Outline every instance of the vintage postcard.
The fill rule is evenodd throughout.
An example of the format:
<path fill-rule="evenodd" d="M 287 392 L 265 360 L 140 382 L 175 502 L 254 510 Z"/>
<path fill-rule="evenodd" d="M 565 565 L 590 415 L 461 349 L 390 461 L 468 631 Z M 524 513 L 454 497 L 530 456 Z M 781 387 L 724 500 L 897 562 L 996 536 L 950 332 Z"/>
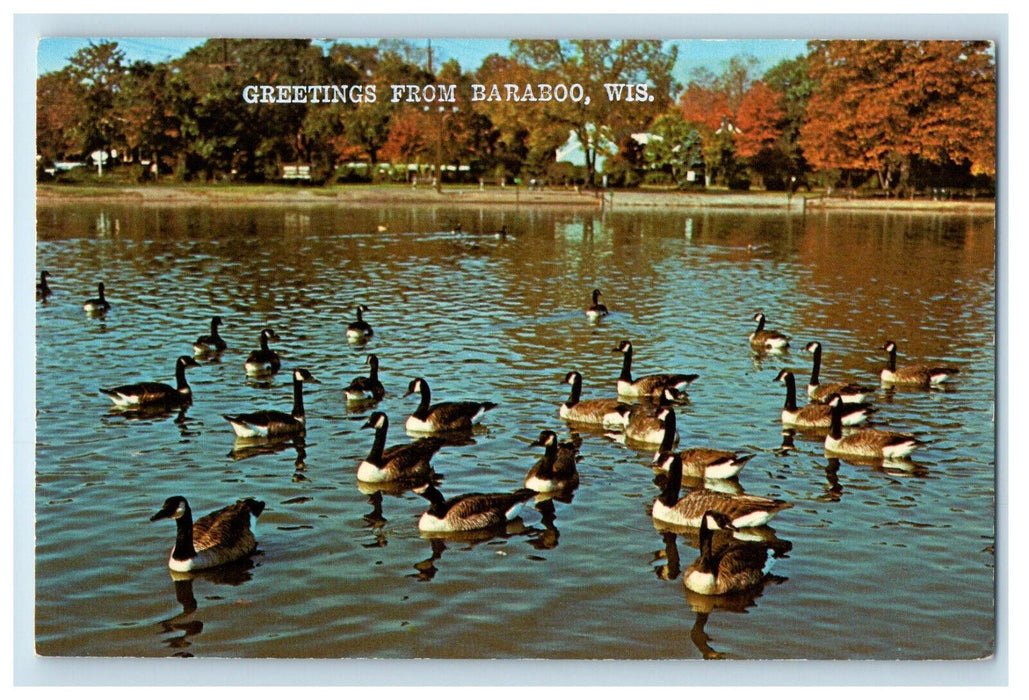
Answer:
<path fill-rule="evenodd" d="M 35 78 L 35 234 L 34 653 L 40 657 L 197 657 L 203 659 L 989 661 L 997 653 L 997 322 L 998 46 L 993 36 L 823 39 L 554 38 L 304 38 L 166 37 L 40 37 Z"/>

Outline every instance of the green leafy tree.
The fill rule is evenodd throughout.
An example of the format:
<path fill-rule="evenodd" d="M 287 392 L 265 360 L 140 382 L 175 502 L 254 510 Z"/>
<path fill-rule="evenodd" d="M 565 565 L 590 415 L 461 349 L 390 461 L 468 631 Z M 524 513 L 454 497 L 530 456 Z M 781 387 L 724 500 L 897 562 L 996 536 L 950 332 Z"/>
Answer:
<path fill-rule="evenodd" d="M 675 46 L 665 51 L 660 40 L 514 40 L 511 44 L 514 59 L 528 68 L 531 82 L 581 84 L 590 100 L 538 102 L 528 109 L 532 130 L 555 134 L 554 141 L 564 132 L 558 144 L 564 143 L 569 133 L 573 133 L 584 151 L 588 184 L 594 183 L 598 154 L 622 140 L 626 135 L 644 130 L 655 116 L 662 113 L 670 103 L 676 87 L 671 73 L 677 54 Z M 602 91 L 605 84 L 647 84 L 650 101 L 611 100 Z"/>
<path fill-rule="evenodd" d="M 686 121 L 677 110 L 660 116 L 651 126 L 649 138 L 643 152 L 645 160 L 651 170 L 665 173 L 672 182 L 680 186 L 687 186 L 687 173 L 691 171 L 700 174 L 703 170 L 703 140 L 699 132 L 693 125 Z"/>
<path fill-rule="evenodd" d="M 97 44 L 91 43 L 70 58 L 68 70 L 70 77 L 81 89 L 80 97 L 82 101 L 76 130 L 82 153 L 89 153 L 97 149 L 106 151 L 119 142 L 121 135 L 121 122 L 115 108 L 116 97 L 120 89 L 124 73 L 124 54 L 115 42 L 101 42 Z"/>

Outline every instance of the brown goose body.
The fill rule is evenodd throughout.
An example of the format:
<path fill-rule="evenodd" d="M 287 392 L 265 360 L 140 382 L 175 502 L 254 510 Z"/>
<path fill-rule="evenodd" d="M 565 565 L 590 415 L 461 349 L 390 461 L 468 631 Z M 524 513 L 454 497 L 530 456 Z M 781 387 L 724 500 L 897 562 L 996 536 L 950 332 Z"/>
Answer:
<path fill-rule="evenodd" d="M 793 373 L 787 370 L 783 370 L 777 375 L 776 380 L 786 385 L 786 395 L 784 407 L 781 413 L 781 419 L 784 425 L 799 428 L 826 429 L 831 426 L 831 410 L 827 404 L 811 403 L 802 407 L 797 406 L 795 379 Z M 863 424 L 875 409 L 868 403 L 848 403 L 843 405 L 840 412 L 843 425 L 852 426 Z"/>
<path fill-rule="evenodd" d="M 665 373 L 653 374 L 633 379 L 631 372 L 631 367 L 633 355 L 633 344 L 627 340 L 622 342 L 611 352 L 621 352 L 623 356 L 622 370 L 616 385 L 617 393 L 622 396 L 635 397 L 659 397 L 665 388 L 672 388 L 681 393 L 685 393 L 689 385 L 698 378 L 698 374 Z"/>
<path fill-rule="evenodd" d="M 430 484 L 414 490 L 430 501 L 430 508 L 419 518 L 419 530 L 428 533 L 440 533 L 488 529 L 502 525 L 516 517 L 525 502 L 535 496 L 536 492 L 531 489 L 524 488 L 511 493 L 472 493 L 445 499 L 435 486 Z"/>
<path fill-rule="evenodd" d="M 251 498 L 246 498 L 202 517 L 193 522 L 190 508 L 186 499 L 180 496 L 168 498 L 162 509 L 151 517 L 151 521 L 170 517 L 176 521 L 177 531 L 176 543 L 169 558 L 169 568 L 180 573 L 214 567 L 240 559 L 252 553 L 256 548 L 256 538 L 252 529 L 251 517 L 255 519 L 264 511 L 265 503 Z"/>
<path fill-rule="evenodd" d="M 211 331 L 209 335 L 205 335 L 198 337 L 193 347 L 195 355 L 202 355 L 221 352 L 227 349 L 227 342 L 218 334 L 218 327 L 223 324 L 220 316 L 214 316 L 211 321 Z"/>
<path fill-rule="evenodd" d="M 841 413 L 845 406 L 838 396 L 832 396 L 828 405 L 832 410 L 832 421 L 829 433 L 825 439 L 824 447 L 827 453 L 874 459 L 905 459 L 920 445 L 914 436 L 897 432 L 865 429 L 843 435 Z"/>
<path fill-rule="evenodd" d="M 303 397 L 303 383 L 308 382 L 317 383 L 318 381 L 307 369 L 299 368 L 293 372 L 293 406 L 291 414 L 275 410 L 264 410 L 241 414 L 223 414 L 224 418 L 230 423 L 236 435 L 242 438 L 280 438 L 304 435 L 306 431 L 306 415 Z"/>
<path fill-rule="evenodd" d="M 358 467 L 357 478 L 361 481 L 369 483 L 392 482 L 415 482 L 424 483 L 432 473 L 431 459 L 445 444 L 444 440 L 437 438 L 423 438 L 410 443 L 395 445 L 386 450 L 385 446 L 389 423 L 386 414 L 379 412 L 374 412 L 362 428 L 375 428 L 375 438 L 369 454 Z"/>
<path fill-rule="evenodd" d="M 565 382 L 571 385 L 571 391 L 568 401 L 562 403 L 559 409 L 559 416 L 566 421 L 588 425 L 595 425 L 614 430 L 621 430 L 625 428 L 626 419 L 631 407 L 627 404 L 616 399 L 581 399 L 582 377 L 578 371 L 573 371 L 566 375 Z"/>
<path fill-rule="evenodd" d="M 716 511 L 727 516 L 735 528 L 757 527 L 765 524 L 778 512 L 792 507 L 791 502 L 759 496 L 726 494 L 706 489 L 694 490 L 679 498 L 682 476 L 682 462 L 678 455 L 665 453 L 660 461 L 667 464 L 668 480 L 660 496 L 655 500 L 651 515 L 657 520 L 675 525 L 699 527 L 706 511 Z"/>
<path fill-rule="evenodd" d="M 749 335 L 749 342 L 753 349 L 767 351 L 783 350 L 789 346 L 789 337 L 777 331 L 765 329 L 766 318 L 764 314 L 760 312 L 754 315 L 753 319 L 758 324 L 754 332 Z"/>
<path fill-rule="evenodd" d="M 537 461 L 524 478 L 524 486 L 537 492 L 544 493 L 563 491 L 576 488 L 580 482 L 577 470 L 578 450 L 573 444 L 560 444 L 554 431 L 544 430 L 532 445 L 545 447 L 544 456 Z"/>
<path fill-rule="evenodd" d="M 281 367 L 281 360 L 278 353 L 270 349 L 268 344 L 270 340 L 278 341 L 279 337 L 273 329 L 267 328 L 262 330 L 259 338 L 260 348 L 250 353 L 244 364 L 244 368 L 247 375 L 253 377 L 258 377 L 272 375 L 278 372 Z"/>
<path fill-rule="evenodd" d="M 927 364 L 916 364 L 904 366 L 898 368 L 896 364 L 897 347 L 895 342 L 887 341 L 883 348 L 888 354 L 887 364 L 882 370 L 880 375 L 883 385 L 894 385 L 917 386 L 925 388 L 936 387 L 950 380 L 959 373 L 959 369 L 951 366 Z"/>
<path fill-rule="evenodd" d="M 362 401 L 379 400 L 385 395 L 385 390 L 378 376 L 379 361 L 377 355 L 369 354 L 365 362 L 369 367 L 369 375 L 365 377 L 355 377 L 344 390 L 346 400 L 354 402 Z"/>
<path fill-rule="evenodd" d="M 170 407 L 187 406 L 192 403 L 192 392 L 186 380 L 185 371 L 187 367 L 200 366 L 192 357 L 182 356 L 176 360 L 176 387 L 157 382 L 146 382 L 124 385 L 108 389 L 100 388 L 101 392 L 109 397 L 119 408 L 138 408 L 163 406 Z"/>
<path fill-rule="evenodd" d="M 861 403 L 869 401 L 875 394 L 877 388 L 848 381 L 823 384 L 819 383 L 822 347 L 818 341 L 812 341 L 806 346 L 805 350 L 813 355 L 812 371 L 807 388 L 808 395 L 811 400 L 821 403 L 826 403 L 832 394 L 839 394 L 844 403 Z"/>
<path fill-rule="evenodd" d="M 665 440 L 668 425 L 662 415 L 662 409 L 669 407 L 679 398 L 679 393 L 675 389 L 667 388 L 662 391 L 657 407 L 641 404 L 634 406 L 628 414 L 624 431 L 627 442 L 661 445 Z M 672 443 L 669 448 L 678 442 L 674 421 L 671 425 L 671 439 Z"/>
<path fill-rule="evenodd" d="M 726 450 L 703 447 L 688 447 L 678 452 L 683 476 L 694 478 L 719 479 L 728 479 L 735 478 L 747 463 L 755 455 Z M 671 461 L 661 459 L 662 455 L 671 451 L 674 444 L 673 437 L 678 435 L 676 428 L 676 416 L 674 410 L 667 406 L 662 419 L 666 426 L 666 432 L 653 461 L 652 466 L 667 470 Z"/>
<path fill-rule="evenodd" d="M 701 521 L 699 539 L 701 555 L 684 571 L 683 582 L 687 589 L 705 595 L 723 595 L 745 591 L 762 584 L 771 567 L 769 555 L 770 548 L 765 544 L 754 542 L 745 542 L 728 537 L 714 537 L 715 531 L 708 527 L 709 522 L 718 523 L 720 530 L 734 528 L 725 516 L 717 512 L 707 511 Z"/>
<path fill-rule="evenodd" d="M 486 412 L 496 407 L 496 403 L 485 401 L 463 401 L 431 403 L 431 389 L 424 378 L 416 378 L 410 382 L 406 396 L 418 392 L 420 396 L 420 403 L 412 415 L 408 417 L 405 425 L 408 431 L 416 433 L 425 433 L 429 434 L 471 430 L 473 426 L 479 422 Z"/>

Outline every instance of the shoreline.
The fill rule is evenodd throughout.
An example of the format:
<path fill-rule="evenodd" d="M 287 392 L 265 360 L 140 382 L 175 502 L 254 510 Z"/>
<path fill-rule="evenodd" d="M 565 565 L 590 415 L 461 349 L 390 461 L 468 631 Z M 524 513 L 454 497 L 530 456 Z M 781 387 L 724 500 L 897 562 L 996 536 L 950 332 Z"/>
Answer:
<path fill-rule="evenodd" d="M 355 185 L 316 187 L 265 185 L 183 185 L 113 186 L 108 187 L 38 184 L 36 188 L 36 205 L 79 201 L 124 202 L 161 205 L 346 204 L 444 205 L 449 206 L 572 207 L 624 209 L 635 208 L 721 208 L 774 210 L 800 212 L 808 210 L 914 211 L 987 214 L 995 212 L 995 200 L 936 201 L 917 199 L 883 199 L 836 197 L 804 193 L 791 197 L 779 192 L 687 192 L 652 190 L 605 190 L 603 199 L 595 192 L 561 188 L 531 191 L 524 187 L 490 187 L 483 189 L 470 185 L 445 187 L 440 194 L 430 187 Z"/>

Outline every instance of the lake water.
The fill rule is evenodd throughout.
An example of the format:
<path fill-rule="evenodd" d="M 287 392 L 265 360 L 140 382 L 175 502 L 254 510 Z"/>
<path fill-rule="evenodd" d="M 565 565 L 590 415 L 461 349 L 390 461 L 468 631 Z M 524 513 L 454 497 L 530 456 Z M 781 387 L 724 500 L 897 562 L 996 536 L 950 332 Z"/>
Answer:
<path fill-rule="evenodd" d="M 36 305 L 36 650 L 42 655 L 352 658 L 508 658 L 967 659 L 988 656 L 994 650 L 995 502 L 995 239 L 993 218 L 932 214 L 775 213 L 305 206 L 166 207 L 104 204 L 39 205 L 37 267 L 51 272 L 52 298 Z M 695 534 L 662 532 L 649 514 L 658 490 L 648 451 L 627 447 L 600 432 L 582 432 L 581 484 L 571 501 L 527 507 L 508 531 L 482 540 L 426 540 L 416 526 L 427 501 L 410 491 L 375 496 L 357 487 L 356 468 L 372 444 L 372 431 L 359 429 L 372 409 L 348 410 L 341 391 L 374 351 L 388 394 L 377 407 L 392 418 L 388 444 L 409 440 L 402 425 L 418 400 L 403 396 L 410 378 L 427 377 L 436 400 L 482 399 L 499 403 L 465 445 L 445 447 L 433 460 L 444 494 L 515 490 L 542 451 L 529 445 L 544 428 L 572 435 L 556 414 L 568 394 L 567 371 L 583 372 L 585 398 L 612 396 L 622 357 L 611 350 L 623 338 L 635 342 L 634 374 L 673 371 L 700 373 L 677 416 L 682 443 L 755 452 L 736 489 L 794 503 L 771 522 L 776 537 L 793 545 L 762 590 L 723 600 L 685 594 L 681 573 L 696 556 Z M 876 384 L 887 338 L 899 343 L 901 363 L 925 359 L 959 365 L 961 376 L 948 391 L 878 391 L 875 425 L 914 433 L 927 443 L 904 468 L 827 460 L 820 439 L 782 434 L 780 368 L 794 369 L 802 392 L 812 363 L 803 346 L 812 339 L 823 343 L 823 381 L 846 376 Z M 260 551 L 240 565 L 175 581 L 166 567 L 175 525 L 148 519 L 175 493 L 188 497 L 196 517 L 248 495 L 268 503 L 257 527 Z M 187 373 L 196 398 L 188 411 L 137 419 L 116 412 L 97 388 L 145 380 L 174 382 L 174 363 L 209 326 L 211 316 L 220 314 L 229 350 Z M 305 391 L 309 427 L 304 444 L 240 450 L 222 413 L 291 406 L 290 368 L 303 366 L 321 381 Z M 268 384 L 247 381 L 242 366 L 263 327 L 275 328 L 285 369 Z M 784 355 L 754 357 L 746 340 L 757 310 L 794 340 Z M 367 347 L 348 346 L 343 331 L 361 302 L 376 333 Z M 103 280 L 114 309 L 103 319 L 87 317 L 81 306 Z M 613 314 L 594 326 L 582 313 L 595 286 Z M 513 238 L 457 238 L 448 231 L 458 221 L 466 232 L 491 232 L 505 224 Z"/>

